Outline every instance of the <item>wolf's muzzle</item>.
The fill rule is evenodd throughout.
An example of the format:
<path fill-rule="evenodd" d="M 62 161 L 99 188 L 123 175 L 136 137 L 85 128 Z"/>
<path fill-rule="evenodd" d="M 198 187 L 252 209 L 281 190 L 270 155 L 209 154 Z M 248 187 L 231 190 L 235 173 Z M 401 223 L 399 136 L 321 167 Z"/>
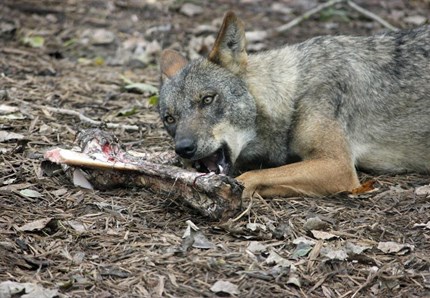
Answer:
<path fill-rule="evenodd" d="M 189 138 L 184 138 L 179 140 L 178 140 L 175 145 L 175 152 L 180 156 L 184 158 L 189 159 L 193 157 L 197 149 L 197 147 L 196 143 L 193 139 Z"/>

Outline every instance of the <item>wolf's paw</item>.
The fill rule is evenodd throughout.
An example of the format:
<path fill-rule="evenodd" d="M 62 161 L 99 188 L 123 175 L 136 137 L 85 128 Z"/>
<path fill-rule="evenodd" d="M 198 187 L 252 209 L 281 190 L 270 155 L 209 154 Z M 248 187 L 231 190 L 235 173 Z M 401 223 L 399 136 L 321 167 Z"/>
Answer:
<path fill-rule="evenodd" d="M 246 172 L 235 178 L 244 186 L 244 189 L 242 193 L 242 198 L 249 198 L 253 196 L 257 189 L 258 183 L 256 183 L 255 175 L 251 172 Z"/>

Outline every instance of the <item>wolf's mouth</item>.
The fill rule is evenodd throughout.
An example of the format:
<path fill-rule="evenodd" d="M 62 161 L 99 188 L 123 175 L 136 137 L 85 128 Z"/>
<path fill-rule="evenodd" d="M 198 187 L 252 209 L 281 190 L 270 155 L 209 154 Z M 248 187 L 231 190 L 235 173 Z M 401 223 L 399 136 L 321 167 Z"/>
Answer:
<path fill-rule="evenodd" d="M 217 150 L 212 154 L 204 158 L 194 161 L 193 166 L 196 170 L 200 172 L 207 173 L 213 172 L 217 174 L 223 174 L 227 175 L 231 168 L 231 161 L 229 153 L 226 147 L 227 146 L 223 146 Z"/>

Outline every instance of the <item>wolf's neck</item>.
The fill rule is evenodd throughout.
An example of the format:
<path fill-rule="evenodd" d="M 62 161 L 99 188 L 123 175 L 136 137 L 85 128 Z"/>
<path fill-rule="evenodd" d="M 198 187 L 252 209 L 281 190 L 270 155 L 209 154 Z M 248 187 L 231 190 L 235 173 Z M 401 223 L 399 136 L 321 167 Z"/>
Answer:
<path fill-rule="evenodd" d="M 299 55 L 294 47 L 285 47 L 280 49 L 270 51 L 252 55 L 249 56 L 247 68 L 246 79 L 248 85 L 248 89 L 255 99 L 258 111 L 258 115 L 263 118 L 276 119 L 278 124 L 284 122 L 288 124 L 290 117 L 294 110 L 294 99 L 297 88 L 301 88 L 297 84 L 299 75 L 298 70 L 298 63 Z"/>

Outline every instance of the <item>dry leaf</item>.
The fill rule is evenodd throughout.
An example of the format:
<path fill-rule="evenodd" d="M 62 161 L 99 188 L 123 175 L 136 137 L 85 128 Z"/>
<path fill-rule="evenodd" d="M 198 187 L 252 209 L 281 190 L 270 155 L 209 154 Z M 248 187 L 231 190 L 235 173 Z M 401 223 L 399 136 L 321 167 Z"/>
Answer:
<path fill-rule="evenodd" d="M 309 231 L 314 230 L 322 230 L 328 228 L 329 224 L 328 223 L 323 221 L 318 217 L 310 217 L 312 218 L 308 218 L 303 226 L 305 230 Z"/>
<path fill-rule="evenodd" d="M 306 239 L 307 238 L 302 237 L 298 237 L 292 242 L 296 245 L 297 245 L 296 249 L 294 250 L 291 256 L 292 259 L 297 259 L 301 257 L 305 256 L 312 250 L 314 245 L 315 245 L 315 241 Z"/>
<path fill-rule="evenodd" d="M 239 295 L 240 293 L 237 285 L 235 285 L 228 281 L 218 280 L 210 289 L 211 291 L 215 293 L 223 293 L 233 295 Z"/>
<path fill-rule="evenodd" d="M 334 249 L 330 247 L 323 247 L 320 251 L 320 255 L 321 255 L 331 260 L 334 260 L 343 261 L 345 260 L 349 257 L 344 249 Z"/>
<path fill-rule="evenodd" d="M 260 231 L 266 231 L 267 229 L 267 228 L 264 224 L 254 223 L 248 223 L 246 226 L 246 228 L 253 232 Z"/>
<path fill-rule="evenodd" d="M 290 285 L 294 285 L 299 288 L 301 287 L 301 284 L 299 276 L 295 274 L 292 274 L 288 279 L 286 283 Z"/>
<path fill-rule="evenodd" d="M 330 240 L 335 239 L 340 237 L 338 236 L 324 231 L 312 230 L 311 230 L 312 235 L 317 239 L 322 240 Z"/>
<path fill-rule="evenodd" d="M 376 181 L 372 180 L 369 180 L 365 182 L 358 187 L 352 190 L 351 193 L 354 194 L 360 194 L 372 191 L 375 189 L 374 186 L 374 185 Z"/>
<path fill-rule="evenodd" d="M 61 188 L 59 189 L 54 191 L 51 193 L 55 196 L 61 196 L 67 193 L 69 191 L 65 188 Z"/>
<path fill-rule="evenodd" d="M 267 246 L 264 245 L 257 241 L 251 241 L 248 245 L 247 250 L 254 254 L 257 253 L 257 254 L 263 252 L 267 251 Z"/>
<path fill-rule="evenodd" d="M 29 189 L 24 189 L 19 191 L 20 194 L 26 197 L 35 198 L 43 197 L 43 195 L 37 191 Z"/>
<path fill-rule="evenodd" d="M 0 142 L 5 142 L 13 140 L 19 140 L 24 138 L 24 135 L 12 132 L 9 132 L 1 130 L 0 133 Z"/>
<path fill-rule="evenodd" d="M 53 219 L 49 217 L 47 218 L 41 219 L 30 222 L 18 228 L 19 231 L 29 231 L 40 230 L 46 227 L 48 224 L 48 223 Z"/>
<path fill-rule="evenodd" d="M 276 265 L 282 267 L 290 267 L 292 264 L 292 262 L 280 256 L 279 254 L 272 250 L 269 255 L 266 259 L 265 263 L 268 265 Z"/>
<path fill-rule="evenodd" d="M 191 220 L 187 220 L 186 223 L 187 223 L 187 227 L 182 237 L 183 239 L 182 245 L 181 245 L 183 250 L 186 250 L 191 246 L 195 248 L 208 249 L 215 248 L 215 245 L 208 240 L 200 230 Z"/>
<path fill-rule="evenodd" d="M 0 115 L 4 115 L 14 113 L 19 111 L 19 108 L 14 106 L 4 105 L 5 104 L 0 104 Z M 6 93 L 8 92 L 4 90 L 0 90 L 0 98 L 2 93 L 3 94 L 5 91 Z"/>
<path fill-rule="evenodd" d="M 314 246 L 316 242 L 317 241 L 311 240 L 313 239 L 308 239 L 304 237 L 299 237 L 293 240 L 293 244 L 298 245 L 302 243 L 305 244 L 312 246 Z"/>
<path fill-rule="evenodd" d="M 371 246 L 363 246 L 355 245 L 354 243 L 348 242 L 347 242 L 345 247 L 346 251 L 348 254 L 349 255 L 354 254 L 352 255 L 357 255 L 361 254 L 366 250 L 371 249 Z"/>
<path fill-rule="evenodd" d="M 82 170 L 78 168 L 75 168 L 73 172 L 73 182 L 75 186 L 78 186 L 87 189 L 93 189 L 93 187 L 89 181 L 87 179 L 84 174 Z"/>
<path fill-rule="evenodd" d="M 413 15 L 404 18 L 404 22 L 407 23 L 411 24 L 415 26 L 420 26 L 426 23 L 427 19 L 425 16 L 417 15 Z"/>
<path fill-rule="evenodd" d="M 72 220 L 68 221 L 65 222 L 71 227 L 78 232 L 85 232 L 87 231 L 87 227 L 82 223 L 78 221 Z"/>
<path fill-rule="evenodd" d="M 182 5 L 180 9 L 180 13 L 184 14 L 185 16 L 192 17 L 199 14 L 203 13 L 203 8 L 200 6 L 190 3 L 186 3 Z"/>
<path fill-rule="evenodd" d="M 394 253 L 399 255 L 403 255 L 414 250 L 414 245 L 406 244 L 402 244 L 390 241 L 388 242 L 379 242 L 378 246 L 377 248 L 385 253 L 392 254 Z"/>
<path fill-rule="evenodd" d="M 429 196 L 430 194 L 430 184 L 428 185 L 426 185 L 418 187 L 415 190 L 415 194 L 419 196 Z"/>
<path fill-rule="evenodd" d="M 41 297 L 45 298 L 58 297 L 58 289 L 47 289 L 37 284 L 33 283 L 22 283 L 10 281 L 5 281 L 0 283 L 0 297 L 3 298 L 21 297 L 22 298 L 41 298 Z"/>
<path fill-rule="evenodd" d="M 413 227 L 415 228 L 419 228 L 430 229 L 430 222 L 429 220 L 426 224 L 422 223 L 424 224 L 414 224 Z"/>

